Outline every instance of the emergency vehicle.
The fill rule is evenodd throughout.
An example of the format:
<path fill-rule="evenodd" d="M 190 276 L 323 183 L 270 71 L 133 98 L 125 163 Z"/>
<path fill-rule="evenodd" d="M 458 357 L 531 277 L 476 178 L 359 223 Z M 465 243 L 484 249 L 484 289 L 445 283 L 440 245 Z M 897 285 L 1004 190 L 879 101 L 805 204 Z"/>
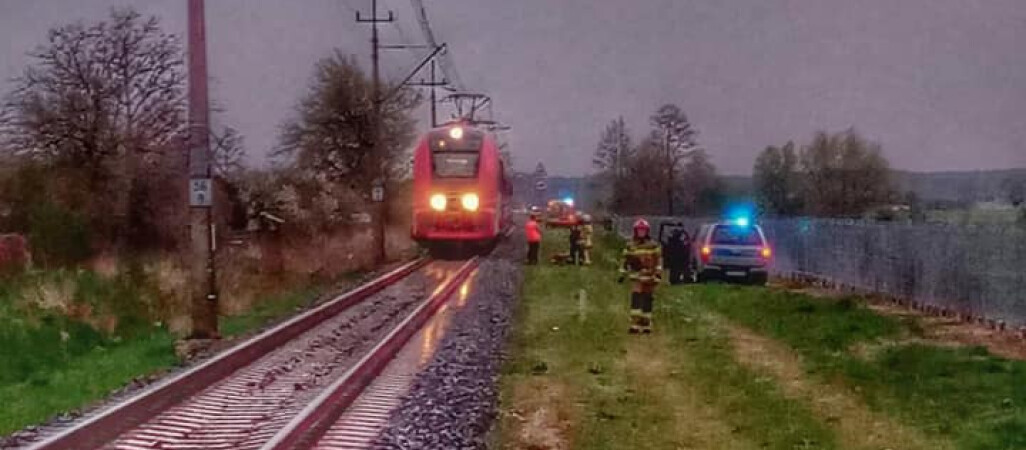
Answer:
<path fill-rule="evenodd" d="M 752 223 L 748 217 L 740 217 L 731 220 L 701 225 L 692 246 L 693 257 L 691 266 L 694 272 L 695 280 L 699 283 L 714 280 L 760 285 L 764 285 L 768 282 L 769 267 L 772 261 L 773 251 L 761 227 Z"/>

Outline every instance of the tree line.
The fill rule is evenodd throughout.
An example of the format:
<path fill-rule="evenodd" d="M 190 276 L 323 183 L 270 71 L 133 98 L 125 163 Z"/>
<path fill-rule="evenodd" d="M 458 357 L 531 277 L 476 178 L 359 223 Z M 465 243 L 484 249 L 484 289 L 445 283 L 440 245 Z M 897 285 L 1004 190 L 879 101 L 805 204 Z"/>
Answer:
<path fill-rule="evenodd" d="M 882 145 L 868 140 L 852 129 L 835 133 L 817 132 L 808 143 L 799 148 L 791 141 L 779 147 L 770 145 L 760 153 L 754 164 L 753 181 L 756 197 L 764 214 L 783 216 L 807 215 L 827 217 L 860 217 L 883 206 L 893 203 L 917 202 L 916 198 L 903 198 L 897 194 L 892 182 L 889 163 L 882 153 Z"/>
<path fill-rule="evenodd" d="M 740 198 L 729 198 L 726 186 L 697 140 L 698 132 L 678 105 L 665 104 L 649 117 L 649 132 L 637 144 L 622 116 L 610 121 L 602 132 L 593 157 L 593 165 L 598 171 L 597 177 L 607 186 L 607 202 L 601 206 L 616 214 L 719 215 L 726 202 L 748 200 Z M 763 215 L 786 216 L 860 217 L 871 212 L 886 211 L 886 206 L 901 202 L 916 209 L 922 204 L 913 193 L 899 195 L 892 180 L 889 163 L 883 154 L 881 145 L 865 138 L 852 128 L 839 132 L 818 131 L 809 142 L 800 146 L 790 141 L 781 146 L 769 145 L 758 156 L 753 167 L 753 196 Z"/>
<path fill-rule="evenodd" d="M 113 9 L 107 18 L 94 23 L 75 22 L 50 29 L 45 43 L 29 53 L 31 61 L 0 106 L 0 230 L 27 233 L 44 263 L 65 264 L 78 262 L 97 252 L 112 249 L 119 251 L 174 250 L 185 244 L 187 225 L 187 162 L 189 133 L 210 133 L 218 200 L 217 217 L 223 227 L 241 229 L 265 212 L 281 216 L 294 230 L 313 233 L 346 223 L 350 212 L 362 208 L 370 181 L 393 182 L 401 177 L 406 152 L 414 136 L 413 110 L 421 99 L 412 89 L 386 85 L 383 91 L 391 93 L 382 108 L 383 145 L 374 146 L 372 82 L 352 58 L 336 52 L 317 63 L 309 91 L 297 104 L 294 116 L 282 126 L 280 144 L 269 151 L 275 161 L 270 168 L 255 169 L 245 166 L 245 141 L 239 132 L 228 125 L 199 130 L 188 127 L 184 50 L 181 38 L 163 30 L 157 17 L 145 17 L 131 9 Z"/>
<path fill-rule="evenodd" d="M 690 215 L 707 214 L 718 209 L 724 198 L 724 186 L 706 152 L 697 142 L 698 132 L 681 108 L 674 104 L 666 104 L 659 107 L 649 118 L 650 131 L 636 144 L 622 116 L 611 121 L 602 132 L 593 157 L 593 166 L 600 172 L 596 175 L 610 188 L 607 203 L 601 207 L 617 214 L 683 214 Z"/>

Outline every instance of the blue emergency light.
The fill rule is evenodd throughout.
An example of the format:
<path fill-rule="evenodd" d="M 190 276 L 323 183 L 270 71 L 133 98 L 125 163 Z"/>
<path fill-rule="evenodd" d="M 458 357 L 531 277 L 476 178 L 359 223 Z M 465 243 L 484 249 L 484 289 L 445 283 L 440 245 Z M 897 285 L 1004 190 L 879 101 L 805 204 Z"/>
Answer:
<path fill-rule="evenodd" d="M 564 203 L 565 203 L 569 206 L 573 206 L 574 204 L 574 203 L 573 199 L 568 197 L 564 199 Z"/>
<path fill-rule="evenodd" d="M 754 205 L 748 202 L 737 202 L 727 207 L 724 216 L 726 222 L 735 227 L 742 228 L 749 228 L 754 222 L 754 218 L 756 209 Z"/>

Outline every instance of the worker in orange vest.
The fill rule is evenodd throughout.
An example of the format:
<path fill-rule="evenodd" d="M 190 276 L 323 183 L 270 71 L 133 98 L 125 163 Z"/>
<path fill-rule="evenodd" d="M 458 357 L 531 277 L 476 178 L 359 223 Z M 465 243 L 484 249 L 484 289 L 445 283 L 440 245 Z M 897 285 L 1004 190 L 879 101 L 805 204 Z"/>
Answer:
<path fill-rule="evenodd" d="M 537 207 L 532 207 L 529 218 L 525 225 L 525 233 L 528 244 L 528 249 L 527 264 L 535 265 L 538 264 L 538 256 L 542 234 L 538 221 L 540 214 Z"/>

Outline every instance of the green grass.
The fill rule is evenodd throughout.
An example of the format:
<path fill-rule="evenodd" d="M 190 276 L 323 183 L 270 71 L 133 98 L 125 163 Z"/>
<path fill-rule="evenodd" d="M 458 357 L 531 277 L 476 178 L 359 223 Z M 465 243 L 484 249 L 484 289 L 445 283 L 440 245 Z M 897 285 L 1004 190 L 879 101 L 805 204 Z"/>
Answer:
<path fill-rule="evenodd" d="M 280 293 L 266 296 L 258 300 L 248 312 L 241 314 L 229 316 L 222 316 L 220 324 L 221 332 L 225 337 L 237 336 L 260 328 L 274 321 L 295 313 L 312 302 L 325 290 L 325 286 L 305 285 Z"/>
<path fill-rule="evenodd" d="M 789 449 L 798 448 L 837 448 L 834 436 L 828 425 L 814 415 L 804 403 L 785 398 L 778 387 L 736 361 L 732 351 L 732 345 L 726 334 L 702 307 L 691 301 L 691 296 L 681 297 L 679 288 L 672 291 L 667 289 L 656 311 L 658 317 L 665 325 L 659 328 L 671 334 L 678 346 L 686 349 L 687 361 L 680 366 L 691 374 L 691 382 L 697 382 L 723 413 L 725 421 L 747 436 L 761 448 Z"/>
<path fill-rule="evenodd" d="M 158 332 L 153 334 L 109 346 L 97 346 L 82 354 L 65 359 L 62 364 L 41 368 L 26 379 L 16 382 L 5 382 L 0 385 L 0 435 L 8 434 L 30 424 L 39 423 L 61 412 L 79 408 L 104 397 L 141 374 L 153 373 L 168 368 L 177 362 L 172 346 L 173 337 L 165 332 Z"/>
<path fill-rule="evenodd" d="M 174 350 L 174 337 L 152 318 L 154 293 L 139 276 L 126 275 L 108 279 L 86 271 L 54 271 L 28 274 L 17 278 L 3 280 L 0 289 L 0 403 L 0 435 L 8 434 L 25 426 L 42 422 L 58 414 L 91 404 L 130 382 L 133 378 L 162 371 L 178 363 Z M 257 300 L 250 312 L 221 319 L 221 331 L 227 337 L 238 336 L 293 313 L 299 308 L 308 304 L 329 287 L 328 283 L 307 283 Z M 45 309 L 27 300 L 25 294 L 42 286 L 69 282 L 72 288 L 65 296 L 65 301 L 80 308 L 86 304 L 94 317 L 111 314 L 118 318 L 114 330 L 103 330 L 81 320 L 72 319 L 55 309 Z"/>
<path fill-rule="evenodd" d="M 164 369 L 176 363 L 171 335 L 151 322 L 147 315 L 151 292 L 128 276 L 106 279 L 86 271 L 55 271 L 29 274 L 4 281 L 0 288 L 0 387 L 0 435 L 7 434 L 27 425 L 43 421 L 56 414 L 84 406 L 108 394 L 137 376 Z M 68 317 L 57 308 L 46 308 L 27 299 L 26 294 L 66 283 L 68 288 L 52 297 L 80 311 L 77 318 Z M 114 318 L 110 328 L 96 326 L 96 321 L 105 317 Z"/>
<path fill-rule="evenodd" d="M 912 332 L 908 325 L 896 318 L 882 316 L 867 309 L 854 298 L 827 301 L 789 292 L 727 285 L 700 285 L 690 287 L 693 297 L 703 307 L 721 314 L 738 323 L 780 340 L 797 350 L 806 358 L 815 361 L 817 368 L 830 367 L 841 361 L 837 357 L 855 344 L 896 337 Z"/>
<path fill-rule="evenodd" d="M 801 354 L 810 372 L 816 372 L 829 379 L 839 380 L 858 391 L 871 407 L 898 417 L 930 434 L 953 438 L 960 449 L 1026 449 L 1026 362 L 1005 360 L 989 354 L 983 348 L 952 348 L 916 343 L 901 343 L 901 337 L 914 336 L 919 332 L 914 324 L 876 314 L 852 298 L 835 300 L 815 299 L 799 294 L 771 290 L 718 286 L 704 286 L 695 290 L 699 304 L 756 331 L 785 342 Z M 878 347 L 877 351 L 864 355 L 854 350 L 859 344 Z"/>
<path fill-rule="evenodd" d="M 666 293 L 659 293 L 656 314 L 656 336 L 632 336 L 627 334 L 627 285 L 615 284 L 615 268 L 618 242 L 607 238 L 597 246 L 592 267 L 528 267 L 512 343 L 512 356 L 505 367 L 502 380 L 503 419 L 498 436 L 506 448 L 515 448 L 522 443 L 523 425 L 510 418 L 513 412 L 530 408 L 537 399 L 530 389 L 553 389 L 557 398 L 543 400 L 547 408 L 566 409 L 560 414 L 571 418 L 562 435 L 579 449 L 674 449 L 692 445 L 700 438 L 712 448 L 835 448 L 833 433 L 802 404 L 787 399 L 772 385 L 767 383 L 732 359 L 729 343 L 711 320 L 687 302 L 666 300 Z M 706 435 L 705 424 L 690 417 L 698 411 L 681 403 L 690 396 L 698 396 L 697 403 L 713 410 L 726 433 Z M 562 235 L 547 236 L 544 254 L 561 249 Z M 582 288 L 588 293 L 583 315 L 576 295 Z"/>
<path fill-rule="evenodd" d="M 260 328 L 280 319 L 294 314 L 300 310 L 311 305 L 325 293 L 338 287 L 337 283 L 353 283 L 366 273 L 357 271 L 344 274 L 335 280 L 310 280 L 296 284 L 285 290 L 265 295 L 257 299 L 249 310 L 243 313 L 229 316 L 221 316 L 220 327 L 222 335 L 229 337 L 238 336 Z"/>

